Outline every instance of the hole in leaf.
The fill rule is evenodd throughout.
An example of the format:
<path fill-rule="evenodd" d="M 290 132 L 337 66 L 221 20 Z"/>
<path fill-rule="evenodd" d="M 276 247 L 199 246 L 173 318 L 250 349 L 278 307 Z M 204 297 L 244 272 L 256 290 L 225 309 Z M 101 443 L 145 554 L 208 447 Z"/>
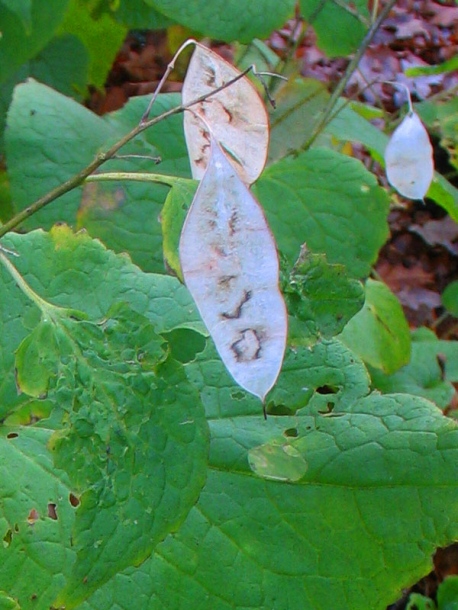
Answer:
<path fill-rule="evenodd" d="M 57 520 L 58 518 L 56 508 L 56 504 L 54 503 L 48 503 L 48 517 L 54 520 Z"/>
<path fill-rule="evenodd" d="M 246 394 L 240 391 L 234 391 L 232 392 L 231 393 L 231 398 L 234 400 L 243 400 L 245 397 L 246 399 Z"/>
<path fill-rule="evenodd" d="M 339 389 L 337 387 L 326 385 L 324 385 L 317 388 L 316 387 L 316 392 L 320 394 L 326 395 L 327 394 L 334 394 L 338 393 Z"/>
<path fill-rule="evenodd" d="M 78 507 L 80 503 L 80 502 L 79 498 L 72 493 L 70 493 L 69 496 L 69 501 L 72 507 Z"/>
<path fill-rule="evenodd" d="M 17 438 L 19 435 L 16 433 L 11 432 L 11 433 L 8 434 L 7 437 L 9 439 Z"/>
<path fill-rule="evenodd" d="M 284 436 L 289 437 L 295 438 L 298 437 L 298 432 L 297 428 L 290 428 L 288 429 L 287 429 L 283 432 Z"/>
<path fill-rule="evenodd" d="M 34 525 L 37 520 L 39 519 L 39 515 L 38 511 L 34 508 L 32 508 L 29 513 L 28 518 L 27 516 L 27 521 L 30 525 Z"/>
<path fill-rule="evenodd" d="M 3 538 L 3 544 L 5 548 L 8 548 L 10 545 L 12 541 L 13 535 L 13 533 L 11 529 L 8 529 Z"/>
<path fill-rule="evenodd" d="M 189 363 L 195 359 L 198 353 L 202 352 L 204 350 L 206 343 L 206 338 L 199 333 L 190 329 L 186 329 L 176 329 L 162 335 L 169 345 L 174 359 L 183 364 Z"/>
<path fill-rule="evenodd" d="M 266 412 L 268 415 L 281 416 L 291 416 L 296 414 L 296 410 L 288 407 L 286 405 L 280 404 L 269 403 L 266 408 Z"/>

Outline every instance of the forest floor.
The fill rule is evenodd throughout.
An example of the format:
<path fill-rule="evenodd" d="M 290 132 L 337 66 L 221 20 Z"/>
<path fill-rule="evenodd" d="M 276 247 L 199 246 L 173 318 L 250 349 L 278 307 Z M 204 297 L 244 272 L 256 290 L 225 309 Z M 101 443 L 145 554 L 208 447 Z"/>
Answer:
<path fill-rule="evenodd" d="M 443 209 L 428 199 L 424 203 L 405 200 L 394 194 L 389 218 L 390 237 L 380 253 L 374 270 L 399 298 L 412 329 L 424 326 L 434 329 L 440 339 L 458 339 L 458 320 L 446 314 L 441 301 L 441 294 L 450 282 L 458 279 L 458 226 Z M 359 70 L 350 81 L 345 92 L 345 96 L 382 108 L 389 113 L 396 113 L 405 102 L 405 97 L 395 88 L 382 82 L 395 80 L 407 67 L 439 64 L 458 55 L 458 7 L 454 0 L 399 0 L 377 33 L 360 62 Z M 94 92 L 88 103 L 89 107 L 100 114 L 120 108 L 130 97 L 153 92 L 172 57 L 168 31 L 131 31 L 118 54 L 107 81 L 104 93 Z M 348 58 L 327 58 L 317 46 L 313 30 L 298 17 L 273 33 L 267 42 L 268 46 L 283 59 L 287 56 L 295 62 L 302 75 L 322 81 L 332 90 L 342 76 L 348 63 Z M 445 576 L 458 573 L 458 543 L 446 549 L 439 549 L 434 558 L 435 570 L 409 590 L 390 610 L 404 610 L 411 590 L 434 598 L 437 586 Z M 445 91 L 458 91 L 458 73 L 404 79 L 415 103 Z M 448 153 L 433 139 L 435 169 L 446 176 L 458 188 L 458 174 L 448 162 Z M 185 69 L 182 65 L 166 84 L 164 91 L 180 91 Z M 232 46 L 212 41 L 212 46 L 230 62 L 233 54 Z M 367 163 L 368 156 L 364 149 L 354 146 L 352 154 Z M 380 181 L 386 185 L 384 175 L 379 175 Z M 375 82 L 374 86 L 367 87 L 367 82 Z M 184 35 L 179 31 L 173 34 L 179 37 Z M 456 395 L 454 407 L 458 407 Z"/>

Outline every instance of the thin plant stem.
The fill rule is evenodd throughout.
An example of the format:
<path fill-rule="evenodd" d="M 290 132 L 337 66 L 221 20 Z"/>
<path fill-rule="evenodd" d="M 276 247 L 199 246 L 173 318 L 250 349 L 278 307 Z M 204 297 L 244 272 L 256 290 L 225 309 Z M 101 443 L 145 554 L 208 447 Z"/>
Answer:
<path fill-rule="evenodd" d="M 351 77 L 357 68 L 359 63 L 367 48 L 373 39 L 376 33 L 396 2 L 396 0 L 389 0 L 380 13 L 378 17 L 368 31 L 365 37 L 361 43 L 357 51 L 348 65 L 344 75 L 332 93 L 326 106 L 320 118 L 311 135 L 306 142 L 299 150 L 307 150 L 314 142 L 326 125 L 340 97 L 343 93 Z"/>
<path fill-rule="evenodd" d="M 164 84 L 168 78 L 175 66 L 175 63 L 179 56 L 186 47 L 192 44 L 198 44 L 194 39 L 188 39 L 181 45 L 170 62 L 167 66 L 166 70 L 158 84 L 150 101 L 146 110 L 143 115 L 139 124 L 143 124 L 147 122 L 151 109 L 159 94 Z"/>
<path fill-rule="evenodd" d="M 139 172 L 108 172 L 104 173 L 99 173 L 86 177 L 86 183 L 106 181 L 126 181 L 149 182 L 164 184 L 170 187 L 179 182 L 186 181 L 192 182 L 190 179 L 176 177 L 167 175 Z"/>
<path fill-rule="evenodd" d="M 245 76 L 254 67 L 250 66 L 235 77 L 219 87 L 193 100 L 186 104 L 182 104 L 165 112 L 158 116 L 139 124 L 108 149 L 107 151 L 99 153 L 92 162 L 79 172 L 63 183 L 35 201 L 20 212 L 0 227 L 0 238 L 10 231 L 14 229 L 27 219 L 59 197 L 79 186 L 104 163 L 115 156 L 118 151 L 126 144 L 138 135 L 147 129 L 171 116 L 182 113 L 189 108 L 217 94 L 221 91 L 227 88 Z"/>

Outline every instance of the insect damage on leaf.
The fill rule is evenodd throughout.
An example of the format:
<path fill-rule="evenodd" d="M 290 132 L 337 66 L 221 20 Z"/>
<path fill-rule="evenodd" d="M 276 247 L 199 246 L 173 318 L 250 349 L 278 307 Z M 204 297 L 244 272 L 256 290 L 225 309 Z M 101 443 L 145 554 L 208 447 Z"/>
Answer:
<path fill-rule="evenodd" d="M 193 112 L 186 112 L 184 118 L 184 127 L 193 178 L 202 179 L 207 166 L 210 153 L 210 135 L 206 123 L 234 166 L 245 184 L 251 184 L 258 178 L 264 167 L 266 161 L 269 137 L 267 113 L 263 103 L 256 90 L 247 78 L 242 78 L 214 95 L 192 106 Z M 183 84 L 182 97 L 185 104 L 222 86 L 241 74 L 238 70 L 224 60 L 214 52 L 197 43 Z"/>
<path fill-rule="evenodd" d="M 217 349 L 227 369 L 239 385 L 262 400 L 275 382 L 280 370 L 285 349 L 287 330 L 287 316 L 284 302 L 278 287 L 279 265 L 275 243 L 260 206 L 241 179 L 215 139 L 211 137 L 211 152 L 205 173 L 194 198 L 182 231 L 179 250 L 184 280 L 215 343 Z"/>
<path fill-rule="evenodd" d="M 433 178 L 434 168 L 432 147 L 426 130 L 417 114 L 411 110 L 392 135 L 385 151 L 386 172 L 389 183 L 402 195 L 411 199 L 423 199 L 428 190 Z"/>

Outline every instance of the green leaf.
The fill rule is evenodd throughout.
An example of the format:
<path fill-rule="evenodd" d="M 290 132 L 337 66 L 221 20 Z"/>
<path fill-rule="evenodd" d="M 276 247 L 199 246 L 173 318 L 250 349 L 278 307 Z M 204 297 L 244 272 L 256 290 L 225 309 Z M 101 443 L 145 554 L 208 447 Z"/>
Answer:
<path fill-rule="evenodd" d="M 67 226 L 57 226 L 48 234 L 38 230 L 25 235 L 10 234 L 2 240 L 2 244 L 21 254 L 13 262 L 25 279 L 40 295 L 56 305 L 80 309 L 91 319 L 103 319 L 114 301 L 123 301 L 150 320 L 157 332 L 167 332 L 180 327 L 190 328 L 206 334 L 199 316 L 186 289 L 174 278 L 162 275 L 144 274 L 124 256 L 118 256 L 104 248 L 102 244 L 83 233 L 74 234 Z M 40 320 L 40 312 L 19 290 L 8 272 L 0 265 L 1 298 L 0 303 L 0 374 L 0 417 L 4 417 L 26 401 L 24 395 L 18 396 L 14 376 L 14 351 L 38 324 Z"/>
<path fill-rule="evenodd" d="M 420 66 L 412 67 L 405 69 L 404 73 L 408 78 L 412 77 L 433 75 L 446 73 L 451 72 L 458 70 L 458 57 L 455 56 L 444 62 L 440 64 L 431 66 Z"/>
<path fill-rule="evenodd" d="M 63 18 L 69 0 L 32 0 L 28 2 L 21 0 L 12 2 L 1 0 L 0 4 L 1 10 L 0 28 L 2 33 L 0 40 L 0 84 L 12 76 L 22 63 L 35 56 L 49 41 Z"/>
<path fill-rule="evenodd" d="M 266 38 L 275 29 L 283 25 L 287 19 L 293 15 L 295 3 L 291 0 L 259 0 L 255 3 L 247 3 L 242 0 L 214 0 L 210 3 L 200 0 L 195 0 L 191 3 L 181 0 L 147 0 L 149 4 L 171 19 L 205 36 L 226 41 L 238 40 L 242 42 L 249 42 L 254 38 Z"/>
<path fill-rule="evenodd" d="M 108 73 L 127 33 L 127 28 L 114 20 L 111 15 L 105 12 L 97 17 L 92 14 L 90 3 L 84 0 L 70 0 L 64 19 L 59 28 L 59 33 L 77 36 L 83 43 L 90 57 L 89 76 L 89 83 L 99 88 L 103 88 Z"/>
<path fill-rule="evenodd" d="M 148 182 L 101 182 L 87 184 L 84 190 L 80 209 L 78 213 L 78 228 L 86 228 L 92 236 L 100 238 L 109 247 L 118 252 L 128 252 L 134 262 L 147 271 L 164 272 L 164 259 L 161 222 L 163 216 L 161 209 L 166 199 L 169 187 L 164 185 L 173 183 L 180 192 L 192 192 L 185 180 L 180 181 L 168 179 L 168 174 L 181 177 L 190 175 L 189 164 L 183 132 L 182 117 L 174 116 L 144 133 L 128 146 L 123 148 L 123 154 L 145 155 L 149 159 L 121 159 L 110 164 L 111 170 L 126 171 L 153 171 L 164 175 L 164 184 Z M 150 96 L 133 98 L 123 109 L 106 116 L 105 120 L 119 132 L 124 133 L 131 129 L 138 123 L 148 104 Z M 157 116 L 180 104 L 180 97 L 175 94 L 160 95 L 152 109 L 151 117 Z M 153 164 L 155 156 L 161 160 L 158 165 Z M 169 253 L 165 253 L 166 262 Z M 187 201 L 190 205 L 192 197 Z"/>
<path fill-rule="evenodd" d="M 330 97 L 323 83 L 313 79 L 295 78 L 283 84 L 275 94 L 276 109 L 270 113 L 271 129 L 268 159 L 270 163 L 286 156 L 292 151 L 300 150 L 311 135 L 316 124 L 317 118 Z"/>
<path fill-rule="evenodd" d="M 311 347 L 295 346 L 287 350 L 281 372 L 276 384 L 266 399 L 266 410 L 271 415 L 293 415 L 299 410 L 307 407 L 312 399 L 322 412 L 327 414 L 333 410 L 336 405 L 349 405 L 369 392 L 369 376 L 362 362 L 338 340 L 327 341 L 323 340 Z M 209 421 L 227 420 L 229 428 L 233 418 L 248 415 L 255 417 L 251 425 L 263 436 L 263 430 L 256 418 L 261 414 L 260 402 L 234 384 L 217 355 L 214 346 L 209 342 L 205 350 L 186 366 L 187 373 L 192 382 L 198 387 Z"/>
<path fill-rule="evenodd" d="M 446 577 L 439 587 L 437 593 L 438 610 L 458 610 L 458 576 L 454 575 Z"/>
<path fill-rule="evenodd" d="M 0 591 L 0 609 L 3 610 L 21 610 L 20 606 L 18 605 L 17 601 L 10 597 L 5 593 Z"/>
<path fill-rule="evenodd" d="M 329 338 L 341 332 L 348 321 L 360 310 L 364 303 L 364 289 L 359 281 L 349 278 L 343 265 L 331 265 L 327 263 L 325 255 L 314 254 L 304 251 L 300 256 L 293 268 L 283 290 L 290 314 L 305 322 L 309 333 L 316 337 L 321 336 Z"/>
<path fill-rule="evenodd" d="M 55 391 L 49 394 L 56 402 L 56 407 L 68 404 L 63 430 L 58 430 L 51 442 L 57 466 L 68 472 L 73 485 L 82 496 L 73 533 L 77 559 L 63 592 L 58 595 L 57 605 L 73 608 L 123 567 L 140 564 L 170 531 L 178 528 L 197 498 L 205 479 L 207 458 L 207 429 L 197 395 L 188 382 L 180 365 L 169 360 L 164 361 L 163 339 L 156 335 L 147 319 L 124 306 L 118 306 L 109 311 L 102 325 L 62 319 L 57 330 L 61 344 L 66 341 L 74 344 L 60 349 L 62 355 L 56 373 L 60 381 Z M 70 362 L 66 352 L 73 355 L 74 362 Z M 73 395 L 77 397 L 72 404 L 68 397 Z"/>
<path fill-rule="evenodd" d="M 410 362 L 393 374 L 387 375 L 378 369 L 369 366 L 373 387 L 384 393 L 396 393 L 400 392 L 423 397 L 435 403 L 438 407 L 443 409 L 448 406 L 455 392 L 452 383 L 445 378 L 444 366 L 440 358 L 438 342 L 436 338 L 430 341 L 415 341 L 415 334 L 412 343 L 412 350 Z"/>
<path fill-rule="evenodd" d="M 46 446 L 52 431 L 37 428 L 1 426 L 0 431 L 0 462 L 8 467 L 3 467 L 0 485 L 0 495 L 2 499 L 0 511 L 0 534 L 4 542 L 0 547 L 0 587 L 18 602 L 18 606 L 0 606 L 13 609 L 49 608 L 69 573 L 75 558 L 71 543 L 71 538 L 75 509 L 71 501 L 71 489 L 67 476 L 53 465 L 52 457 Z"/>
<path fill-rule="evenodd" d="M 410 593 L 409 600 L 405 610 L 437 610 L 437 607 L 433 600 L 430 598 L 417 593 Z"/>
<path fill-rule="evenodd" d="M 188 181 L 180 180 L 175 183 L 169 192 L 165 201 L 161 214 L 161 221 L 163 237 L 163 247 L 164 259 L 167 265 L 178 277 L 182 279 L 182 275 L 178 249 L 181 232 L 187 213 L 196 192 L 197 184 L 195 181 L 187 180 Z"/>
<path fill-rule="evenodd" d="M 313 149 L 294 158 L 287 158 L 268 167 L 254 187 L 256 196 L 265 208 L 268 220 L 280 250 L 292 266 L 299 254 L 300 248 L 304 242 L 313 253 L 325 253 L 329 262 L 344 264 L 352 277 L 363 277 L 368 274 L 371 266 L 388 235 L 386 218 L 388 211 L 388 201 L 385 191 L 378 186 L 375 178 L 360 162 L 331 150 Z"/>
<path fill-rule="evenodd" d="M 443 369 L 442 374 L 445 380 L 454 383 L 458 382 L 458 341 L 448 340 L 439 340 L 432 330 L 425 328 L 419 328 L 412 332 L 412 341 L 420 343 L 422 348 L 434 357 Z"/>
<path fill-rule="evenodd" d="M 116 20 L 132 29 L 142 29 L 147 28 L 152 30 L 165 29 L 172 25 L 175 21 L 164 16 L 148 4 L 147 0 L 121 0 L 110 7 L 113 12 L 113 16 Z"/>
<path fill-rule="evenodd" d="M 31 80 L 16 87 L 7 118 L 6 149 L 9 176 L 11 181 L 11 193 L 19 211 L 55 187 L 71 177 L 91 161 L 106 140 L 117 135 L 104 121 L 76 102 L 37 82 Z M 44 226 L 48 227 L 58 220 L 73 222 L 78 204 L 81 197 L 81 189 L 75 189 L 39 212 L 24 225 L 29 227 Z"/>
<path fill-rule="evenodd" d="M 446 288 L 442 294 L 442 304 L 453 316 L 458 317 L 458 281 L 454 281 L 449 284 Z"/>
<path fill-rule="evenodd" d="M 439 104 L 426 101 L 417 105 L 420 116 L 425 123 L 441 136 L 441 146 L 449 152 L 450 162 L 454 167 L 458 169 L 458 155 L 457 151 L 458 137 L 458 120 L 457 116 L 458 110 L 458 101 L 455 96 L 451 99 Z"/>
<path fill-rule="evenodd" d="M 345 56 L 354 52 L 359 46 L 368 27 L 362 23 L 361 18 L 369 23 L 369 13 L 366 2 L 362 0 L 351 2 L 344 1 L 343 3 L 329 2 L 322 3 L 318 0 L 301 0 L 300 5 L 302 13 L 313 27 L 317 35 L 317 45 L 329 57 Z M 356 11 L 354 15 L 351 11 Z M 348 11 L 344 6 L 347 5 Z"/>
<path fill-rule="evenodd" d="M 8 107 L 10 106 L 15 86 L 31 77 L 51 87 L 64 94 L 79 100 L 83 97 L 88 78 L 88 56 L 84 45 L 75 37 L 67 35 L 54 37 L 40 52 L 31 59 L 23 64 L 7 81 L 0 86 L 0 144 L 3 149 L 3 134 Z"/>
<path fill-rule="evenodd" d="M 61 35 L 52 39 L 45 48 L 41 51 L 29 62 L 27 75 L 53 88 L 63 94 L 80 100 L 86 92 L 85 88 L 88 81 L 88 67 L 89 59 L 86 49 L 82 43 L 76 36 L 68 35 Z"/>
<path fill-rule="evenodd" d="M 27 32 L 29 32 L 31 26 L 32 20 L 32 0 L 1 0 L 0 4 L 1 4 L 17 16 L 21 21 L 22 25 Z"/>
<path fill-rule="evenodd" d="M 139 600 L 138 609 L 195 607 L 206 610 L 241 610 L 249 607 L 284 610 L 327 610 L 334 607 L 356 610 L 383 610 L 400 595 L 400 590 L 430 571 L 432 554 L 437 546 L 453 539 L 457 534 L 455 503 L 457 475 L 453 465 L 458 456 L 458 427 L 429 403 L 419 398 L 371 395 L 356 401 L 333 417 L 322 415 L 311 406 L 296 417 L 271 417 L 265 422 L 248 407 L 233 418 L 219 418 L 211 421 L 212 437 L 210 456 L 211 470 L 198 502 L 179 531 L 159 545 L 154 554 L 137 572 L 127 571 L 110 582 L 82 606 L 82 610 L 108 610 L 115 595 L 119 608 L 129 608 L 129 600 L 136 593 Z M 308 466 L 304 476 L 296 483 L 268 480 L 255 476 L 248 463 L 251 451 L 283 434 Z M 308 371 L 304 367 L 302 381 L 306 384 Z M 297 438 L 291 436 L 291 428 L 296 428 Z M 227 392 L 236 388 L 226 385 Z"/>
<path fill-rule="evenodd" d="M 122 304 L 111 306 L 102 320 L 78 321 L 73 312 L 46 302 L 14 275 L 17 285 L 43 312 L 43 320 L 22 344 L 16 359 L 17 378 L 23 391 L 30 387 L 35 395 L 47 390 L 47 400 L 55 403 L 51 417 L 41 424 L 57 429 L 50 441 L 56 467 L 68 473 L 73 489 L 82 497 L 72 536 L 77 558 L 57 604 L 72 608 L 118 571 L 129 565 L 141 563 L 170 530 L 177 528 L 195 502 L 206 476 L 207 456 L 207 427 L 198 395 L 187 380 L 182 366 L 166 356 L 164 339 L 157 334 L 148 318 Z M 60 235 L 54 235 L 59 249 L 76 247 L 67 228 L 59 226 Z M 78 245 L 82 259 L 90 258 L 90 239 L 86 236 Z M 84 300 L 84 286 L 74 286 L 73 301 Z M 35 360 L 39 365 L 37 374 L 31 371 Z M 95 280 L 92 273 L 88 284 Z"/>
<path fill-rule="evenodd" d="M 401 306 L 398 300 L 385 284 L 369 279 L 366 284 L 366 299 L 363 309 L 350 320 L 340 336 L 344 343 L 370 365 L 390 375 L 409 362 L 411 351 L 411 345 L 409 328 Z"/>
<path fill-rule="evenodd" d="M 54 374 L 55 364 L 59 352 L 57 343 L 55 339 L 53 324 L 48 320 L 44 319 L 21 343 L 16 352 L 15 366 L 16 374 L 16 382 L 18 391 L 22 392 L 36 398 L 44 397 L 47 393 L 50 379 Z"/>
<path fill-rule="evenodd" d="M 178 328 L 166 333 L 162 333 L 162 335 L 167 342 L 173 358 L 178 361 L 185 364 L 194 360 L 197 354 L 203 351 L 206 345 L 206 339 L 202 334 L 190 329 Z"/>

